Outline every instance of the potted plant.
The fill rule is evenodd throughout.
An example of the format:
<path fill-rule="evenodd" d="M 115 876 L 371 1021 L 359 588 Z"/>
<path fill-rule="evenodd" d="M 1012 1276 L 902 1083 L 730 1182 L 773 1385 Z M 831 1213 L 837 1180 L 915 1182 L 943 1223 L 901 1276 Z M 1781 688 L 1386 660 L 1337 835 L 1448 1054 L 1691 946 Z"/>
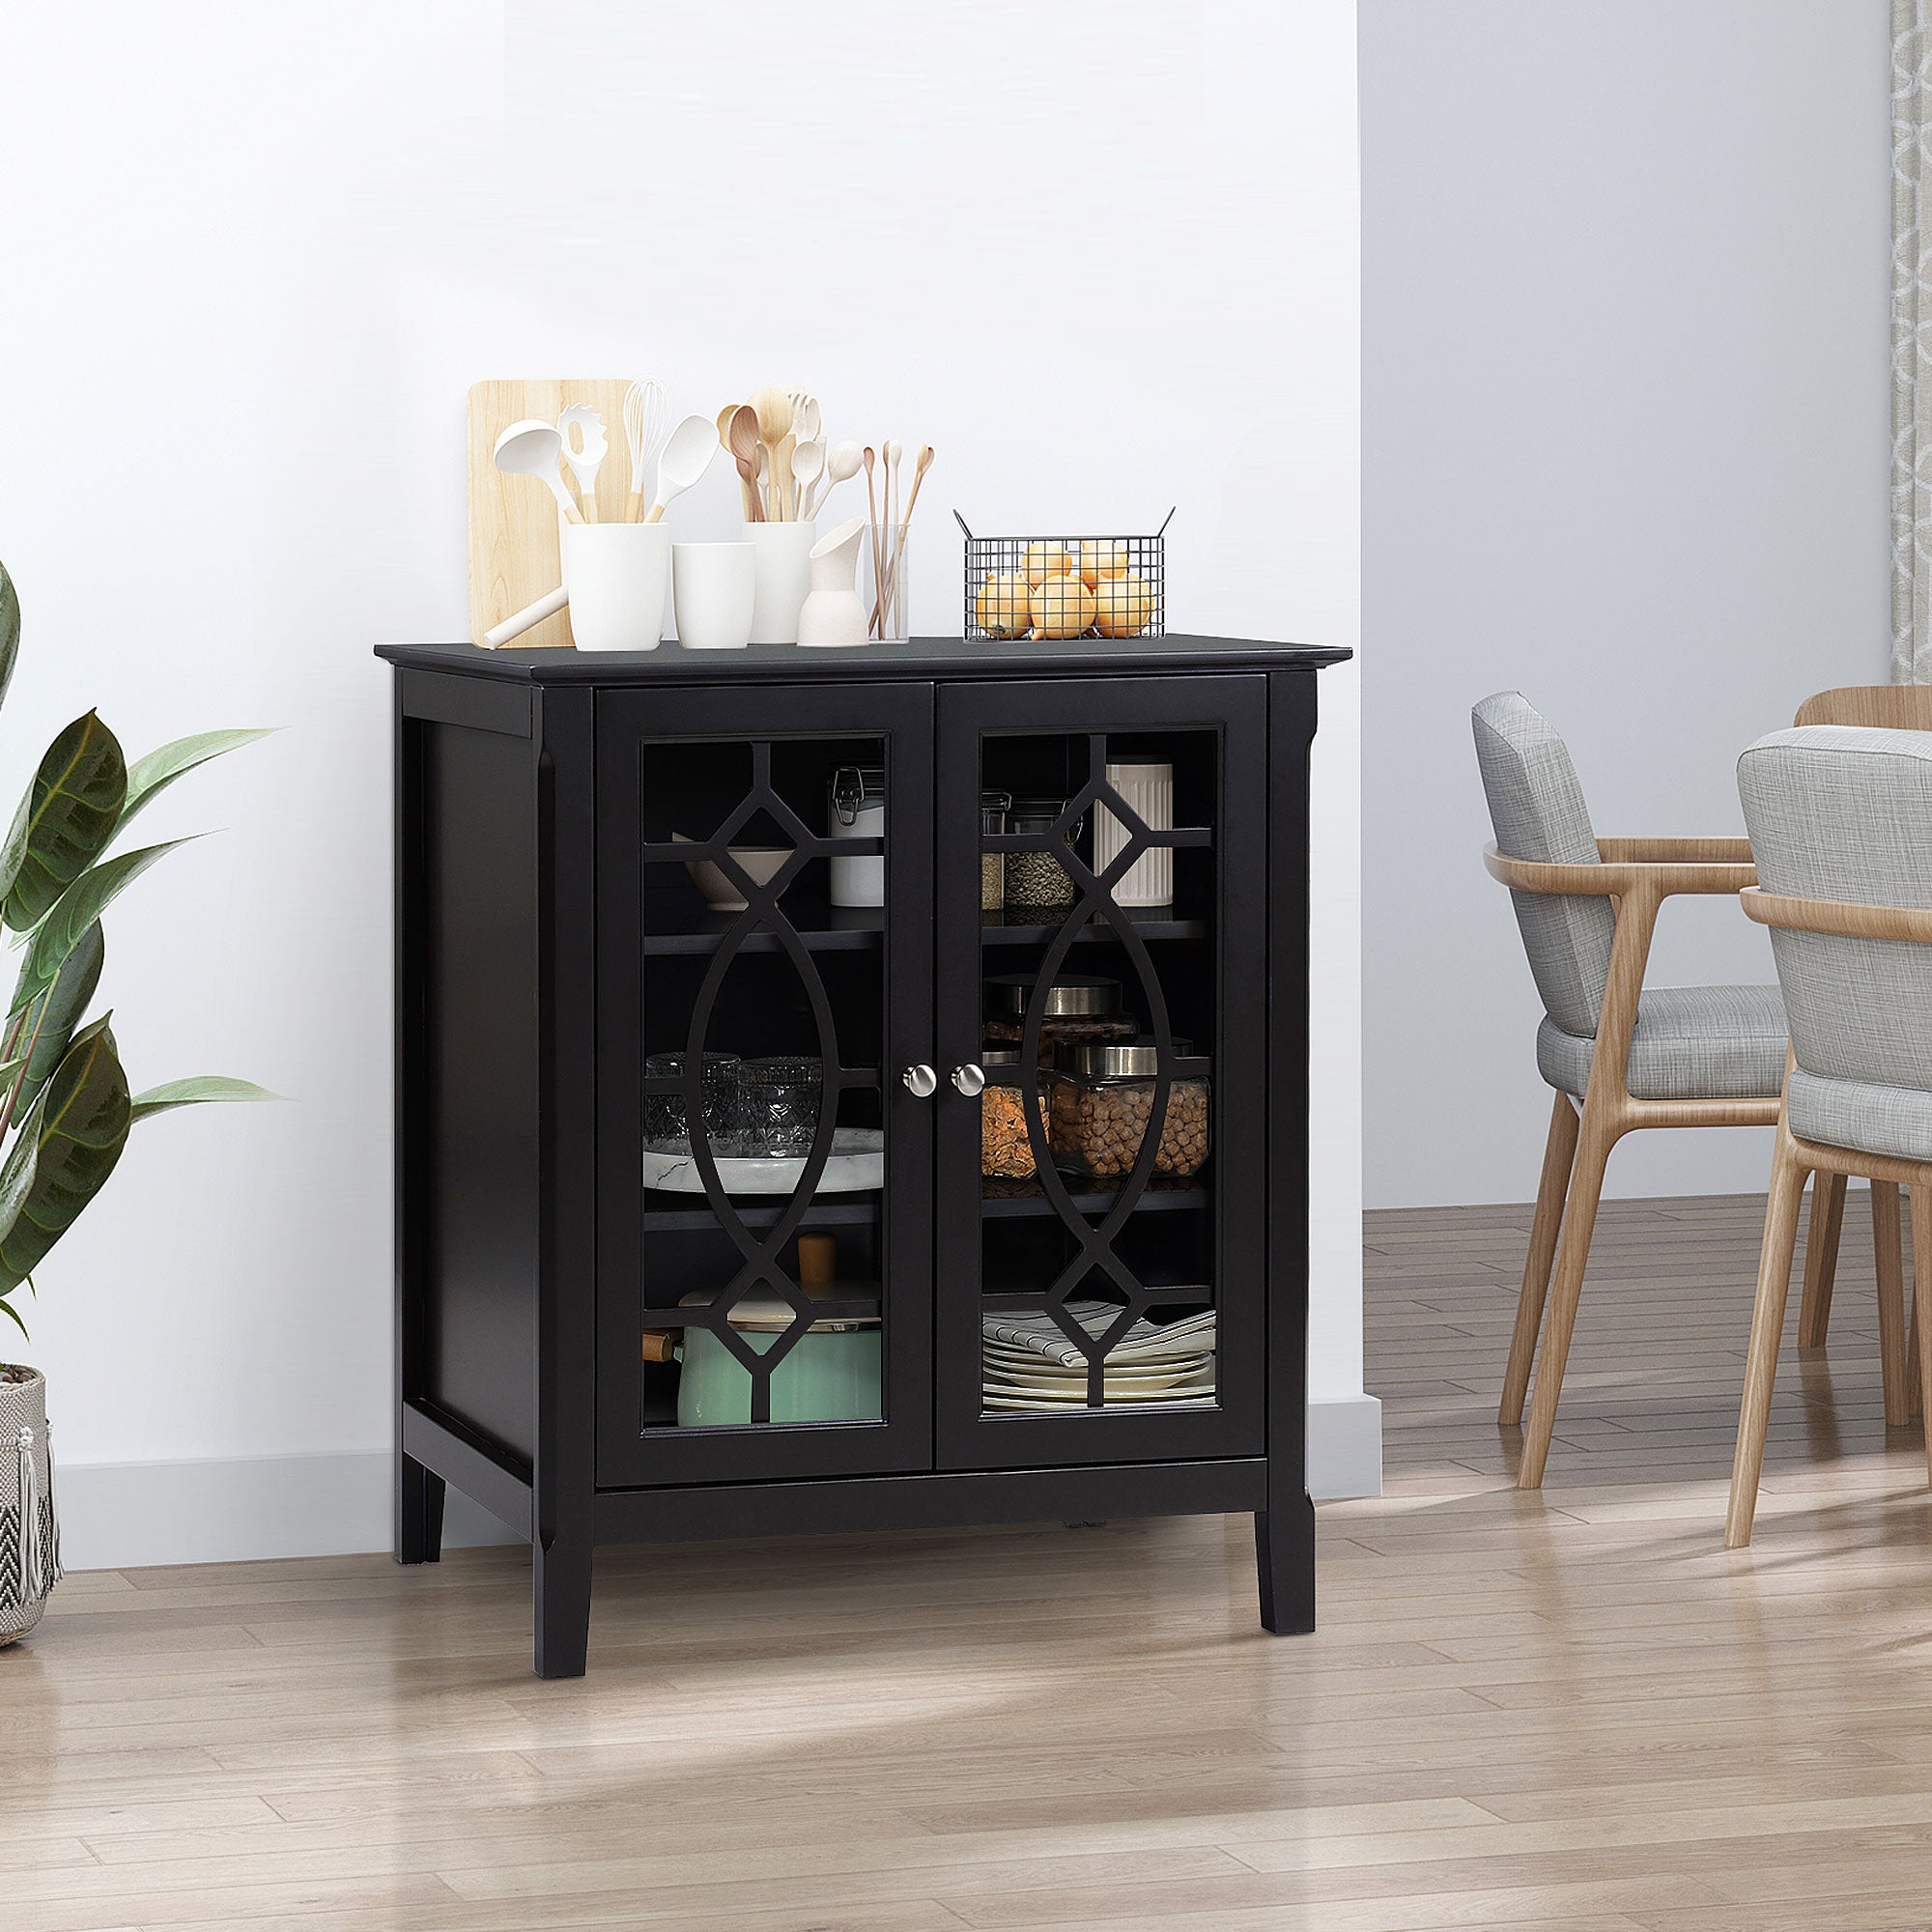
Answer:
<path fill-rule="evenodd" d="M 131 1094 L 105 1013 L 85 1020 L 103 964 L 102 914 L 118 894 L 183 839 L 126 849 L 122 834 L 145 805 L 186 771 L 266 734 L 258 730 L 214 731 L 174 741 L 128 765 L 112 731 L 91 711 L 59 733 L 41 761 L 0 846 L 0 920 L 21 960 L 0 1029 L 0 1311 L 27 1332 L 13 1296 L 108 1179 L 135 1122 L 186 1104 L 273 1097 L 249 1082 L 216 1076 L 182 1080 Z M 60 1569 L 43 1378 L 32 1368 L 0 1362 L 0 1646 L 14 1641 L 37 1624 Z M 20 610 L 12 579 L 0 565 L 0 702 L 12 680 L 20 640 Z"/>

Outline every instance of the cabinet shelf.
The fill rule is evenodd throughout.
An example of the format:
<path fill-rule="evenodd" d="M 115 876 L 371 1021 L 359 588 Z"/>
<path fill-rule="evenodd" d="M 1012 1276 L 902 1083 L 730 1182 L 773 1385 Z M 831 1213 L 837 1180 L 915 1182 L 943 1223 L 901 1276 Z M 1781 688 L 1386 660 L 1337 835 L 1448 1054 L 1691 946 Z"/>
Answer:
<path fill-rule="evenodd" d="M 981 1217 L 994 1219 L 1055 1215 L 1057 1211 L 1045 1192 L 1035 1183 L 1014 1181 L 1000 1183 L 1016 1191 L 981 1194 Z M 1137 1202 L 1134 1212 L 1204 1211 L 1211 1203 L 1211 1191 L 1206 1185 L 1179 1185 L 1158 1186 L 1151 1184 Z M 1118 1203 L 1120 1190 L 1088 1188 L 1071 1193 L 1074 1206 L 1084 1213 L 1104 1213 Z"/>
<path fill-rule="evenodd" d="M 811 952 L 865 950 L 882 943 L 886 919 L 882 908 L 788 907 L 782 899 L 780 906 L 793 922 L 805 950 Z M 657 919 L 648 899 L 641 952 L 647 956 L 704 956 L 714 952 L 741 915 L 726 913 L 691 914 L 682 906 Z M 1206 919 L 1175 916 L 1171 908 L 1123 909 L 1122 916 L 1144 941 L 1200 942 L 1209 936 L 1209 923 Z M 980 926 L 982 948 L 1044 945 L 1061 931 L 1059 923 L 1020 923 L 989 919 Z M 1074 945 L 1119 943 L 1109 924 L 1095 919 L 1085 923 L 1074 933 Z M 779 936 L 762 928 L 742 941 L 740 950 L 750 954 L 781 952 Z"/>
<path fill-rule="evenodd" d="M 721 1220 L 701 1198 L 696 1206 L 691 1195 L 644 1189 L 642 1222 L 646 1232 L 703 1232 L 721 1229 Z M 880 1217 L 882 1193 L 870 1192 L 816 1198 L 807 1208 L 801 1226 L 808 1228 L 872 1225 Z M 733 1197 L 733 1205 L 743 1225 L 753 1230 L 774 1226 L 788 1204 L 788 1197 Z"/>

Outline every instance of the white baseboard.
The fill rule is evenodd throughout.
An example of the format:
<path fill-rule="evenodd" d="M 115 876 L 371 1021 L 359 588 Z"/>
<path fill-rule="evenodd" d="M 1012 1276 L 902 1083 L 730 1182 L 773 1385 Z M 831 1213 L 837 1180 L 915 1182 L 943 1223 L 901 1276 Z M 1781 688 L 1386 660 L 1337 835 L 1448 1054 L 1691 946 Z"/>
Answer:
<path fill-rule="evenodd" d="M 1310 1402 L 1307 1412 L 1306 1455 L 1309 1494 L 1319 1501 L 1379 1495 L 1382 1489 L 1381 1403 L 1375 1397 L 1364 1395 L 1339 1400 Z"/>
<path fill-rule="evenodd" d="M 60 1464 L 56 1472 L 64 1563 L 70 1569 L 115 1569 L 367 1552 L 392 1547 L 393 1459 L 383 1453 L 133 1463 Z M 444 1543 L 453 1548 L 517 1541 L 497 1520 L 452 1490 L 446 1501 Z"/>
<path fill-rule="evenodd" d="M 61 1464 L 57 1473 L 63 1561 L 71 1569 L 118 1569 L 343 1554 L 387 1549 L 391 1543 L 393 1464 L 388 1454 L 374 1453 L 132 1463 Z M 1321 1500 L 1380 1493 L 1380 1402 L 1365 1397 L 1309 1405 L 1307 1434 L 1310 1492 Z M 511 1532 L 453 1489 L 447 1497 L 444 1542 L 451 1548 L 516 1542 Z"/>

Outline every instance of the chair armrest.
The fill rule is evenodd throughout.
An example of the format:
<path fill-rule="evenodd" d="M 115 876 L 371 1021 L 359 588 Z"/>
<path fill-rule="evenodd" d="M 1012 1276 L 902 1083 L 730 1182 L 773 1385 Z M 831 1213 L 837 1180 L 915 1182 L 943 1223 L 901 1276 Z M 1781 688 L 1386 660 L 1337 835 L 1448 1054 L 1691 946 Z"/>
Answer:
<path fill-rule="evenodd" d="M 1732 895 L 1756 884 L 1755 867 L 1747 862 L 1748 842 L 1742 840 L 1600 841 L 1600 848 L 1640 844 L 1652 848 L 1662 845 L 1743 847 L 1747 861 L 1711 860 L 1633 861 L 1622 857 L 1594 865 L 1564 865 L 1518 860 L 1500 854 L 1492 842 L 1485 847 L 1485 865 L 1492 875 L 1515 891 L 1593 896 L 1624 895 L 1642 889 L 1661 898 L 1674 895 Z"/>
<path fill-rule="evenodd" d="M 1768 894 L 1753 886 L 1740 891 L 1740 901 L 1747 917 L 1761 924 L 1840 936 L 1932 943 L 1932 910 L 1814 899 Z"/>
<path fill-rule="evenodd" d="M 1597 843 L 1601 859 L 1607 863 L 1724 864 L 1752 866 L 1753 859 L 1748 838 L 1740 836 L 1705 838 L 1598 838 Z"/>

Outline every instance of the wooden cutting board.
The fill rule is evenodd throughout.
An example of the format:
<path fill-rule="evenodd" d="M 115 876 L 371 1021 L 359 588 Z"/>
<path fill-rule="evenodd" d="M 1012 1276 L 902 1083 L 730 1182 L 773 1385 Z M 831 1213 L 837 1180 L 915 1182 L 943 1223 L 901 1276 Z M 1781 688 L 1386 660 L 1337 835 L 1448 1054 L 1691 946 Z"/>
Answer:
<path fill-rule="evenodd" d="M 496 439 L 513 422 L 529 417 L 554 422 L 567 405 L 585 404 L 603 415 L 609 447 L 597 478 L 596 504 L 599 522 L 624 519 L 631 478 L 621 410 L 630 379 L 480 381 L 469 387 L 468 401 L 469 614 L 471 642 L 481 646 L 485 632 L 561 583 L 559 515 L 554 495 L 537 478 L 501 473 L 492 460 Z M 504 648 L 568 647 L 573 643 L 565 611 L 530 629 Z"/>

